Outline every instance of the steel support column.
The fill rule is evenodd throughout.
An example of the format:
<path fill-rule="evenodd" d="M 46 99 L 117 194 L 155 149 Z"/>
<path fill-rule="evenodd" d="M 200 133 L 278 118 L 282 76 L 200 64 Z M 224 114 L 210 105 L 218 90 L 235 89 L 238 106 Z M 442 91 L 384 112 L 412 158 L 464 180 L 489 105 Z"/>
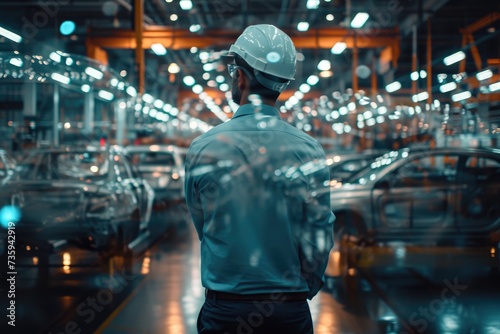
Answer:
<path fill-rule="evenodd" d="M 54 84 L 53 101 L 53 145 L 57 147 L 58 145 L 59 147 L 59 133 L 60 105 L 60 101 L 59 86 L 56 82 L 56 84 Z"/>
<path fill-rule="evenodd" d="M 134 0 L 134 22 L 135 44 L 135 52 L 137 68 L 138 86 L 138 91 L 140 94 L 144 93 L 145 87 L 145 61 L 143 45 L 143 31 L 144 9 L 144 0 Z"/>
<path fill-rule="evenodd" d="M 432 44 L 431 25 L 431 21 L 429 17 L 427 24 L 427 87 L 428 97 L 427 101 L 430 105 L 431 104 L 433 99 L 432 94 Z"/>
<path fill-rule="evenodd" d="M 126 110 L 119 107 L 119 103 L 114 103 L 114 107 L 116 124 L 116 144 L 122 146 L 124 143 L 125 136 L 126 122 Z"/>
<path fill-rule="evenodd" d="M 88 135 L 89 135 L 93 132 L 94 122 L 95 105 L 94 94 L 91 90 L 90 92 L 85 94 L 84 97 L 84 117 L 83 132 Z"/>

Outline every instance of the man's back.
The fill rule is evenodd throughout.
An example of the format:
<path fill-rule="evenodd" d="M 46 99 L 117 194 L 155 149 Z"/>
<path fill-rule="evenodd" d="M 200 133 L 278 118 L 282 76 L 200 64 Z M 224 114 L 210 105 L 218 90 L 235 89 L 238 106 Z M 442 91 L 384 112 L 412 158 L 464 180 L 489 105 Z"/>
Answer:
<path fill-rule="evenodd" d="M 261 105 L 258 113 L 250 104 L 239 109 L 231 121 L 218 126 L 195 140 L 188 153 L 186 172 L 192 176 L 186 187 L 186 194 L 192 194 L 190 206 L 201 210 L 191 210 L 194 222 L 201 241 L 202 263 L 202 284 L 209 289 L 241 294 L 266 293 L 276 291 L 308 292 L 310 288 L 304 276 L 302 254 L 312 238 L 317 237 L 306 233 L 314 233 L 314 224 L 328 224 L 331 219 L 329 212 L 328 188 L 323 183 L 329 179 L 326 167 L 315 170 L 314 166 L 324 164 L 324 152 L 315 140 L 281 120 L 276 109 L 266 105 Z M 331 246 L 331 235 L 322 235 L 324 247 Z M 322 217 L 316 217 L 315 212 L 323 212 Z M 321 210 L 316 210 L 318 206 L 326 206 Z"/>

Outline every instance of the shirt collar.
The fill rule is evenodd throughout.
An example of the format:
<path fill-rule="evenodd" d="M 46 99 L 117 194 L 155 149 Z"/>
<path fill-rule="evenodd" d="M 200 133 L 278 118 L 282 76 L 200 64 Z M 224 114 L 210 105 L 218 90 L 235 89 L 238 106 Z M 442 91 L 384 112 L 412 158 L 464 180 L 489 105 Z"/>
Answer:
<path fill-rule="evenodd" d="M 233 116 L 232 119 L 239 117 L 248 115 L 261 114 L 265 115 L 270 116 L 280 117 L 279 113 L 277 109 L 269 105 L 263 104 L 259 106 L 255 106 L 251 104 L 246 104 L 239 107 Z"/>

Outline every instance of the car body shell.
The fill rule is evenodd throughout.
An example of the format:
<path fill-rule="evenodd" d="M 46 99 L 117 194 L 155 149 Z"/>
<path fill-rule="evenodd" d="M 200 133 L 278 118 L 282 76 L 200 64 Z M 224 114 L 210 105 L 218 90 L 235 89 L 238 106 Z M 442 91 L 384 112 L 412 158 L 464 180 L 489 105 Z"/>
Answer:
<path fill-rule="evenodd" d="M 141 146 L 129 146 L 125 149 L 127 155 L 143 178 L 147 179 L 155 191 L 155 207 L 162 206 L 162 207 L 175 205 L 180 203 L 184 203 L 185 198 L 184 193 L 184 166 L 182 156 L 182 150 L 176 146 L 172 145 L 145 145 Z"/>
<path fill-rule="evenodd" d="M 11 180 L 0 192 L 1 205 L 10 205 L 19 209 L 21 218 L 16 224 L 16 235 L 18 243 L 44 246 L 49 242 L 56 240 L 64 240 L 75 243 L 83 248 L 100 250 L 107 248 L 112 240 L 121 232 L 127 231 L 127 236 L 132 239 L 124 241 L 130 242 L 136 236 L 138 231 L 148 227 L 154 195 L 150 185 L 134 173 L 121 148 L 117 146 L 106 148 L 56 148 L 38 149 L 31 152 L 19 167 L 17 177 Z M 107 172 L 97 178 L 72 175 L 61 176 L 66 170 L 61 171 L 62 160 L 55 157 L 82 156 L 83 154 L 98 155 L 104 158 L 103 165 L 107 165 Z M 42 168 L 42 159 L 52 157 L 51 173 L 53 177 L 22 179 L 23 169 L 28 174 L 31 168 Z M 76 167 L 75 172 L 80 172 Z"/>
<path fill-rule="evenodd" d="M 500 229 L 500 150 L 488 149 L 462 149 L 447 148 L 431 150 L 415 150 L 405 149 L 388 153 L 378 159 L 339 188 L 331 188 L 331 208 L 338 217 L 349 217 L 343 220 L 356 235 L 370 239 L 374 242 L 402 242 L 414 244 L 467 245 L 477 245 L 497 243 Z M 489 167 L 469 166 L 470 161 L 485 161 Z M 420 168 L 419 163 L 428 163 L 430 167 Z"/>
<path fill-rule="evenodd" d="M 6 184 L 12 177 L 16 168 L 17 163 L 15 159 L 10 156 L 5 150 L 1 149 L 0 150 L 0 186 L 2 186 Z"/>

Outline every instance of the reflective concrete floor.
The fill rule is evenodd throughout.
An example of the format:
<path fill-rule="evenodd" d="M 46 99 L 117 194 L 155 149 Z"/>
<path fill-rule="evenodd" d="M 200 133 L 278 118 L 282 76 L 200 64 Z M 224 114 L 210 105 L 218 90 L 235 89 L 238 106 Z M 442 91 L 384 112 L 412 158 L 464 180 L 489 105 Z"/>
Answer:
<path fill-rule="evenodd" d="M 16 328 L 10 327 L 3 321 L 0 333 L 97 333 L 112 334 L 119 333 L 196 334 L 196 319 L 204 298 L 204 291 L 200 284 L 199 243 L 189 223 L 183 223 L 168 233 L 160 229 L 152 231 L 146 251 L 137 254 L 133 273 L 126 273 L 121 270 L 118 262 L 114 265 L 111 277 L 96 265 L 97 259 L 93 253 L 70 249 L 50 257 L 51 268 L 48 282 L 41 284 L 36 267 L 26 267 L 18 269 L 16 303 Z M 466 333 L 500 333 L 500 277 L 486 266 L 466 267 L 457 266 L 442 268 L 426 265 L 409 268 L 386 267 L 358 270 L 346 279 L 327 276 L 325 287 L 310 303 L 316 334 L 427 333 L 459 334 Z M 25 265 L 33 265 L 34 258 L 28 257 L 23 261 Z M 6 303 L 2 295 L 1 309 L 6 310 Z"/>

